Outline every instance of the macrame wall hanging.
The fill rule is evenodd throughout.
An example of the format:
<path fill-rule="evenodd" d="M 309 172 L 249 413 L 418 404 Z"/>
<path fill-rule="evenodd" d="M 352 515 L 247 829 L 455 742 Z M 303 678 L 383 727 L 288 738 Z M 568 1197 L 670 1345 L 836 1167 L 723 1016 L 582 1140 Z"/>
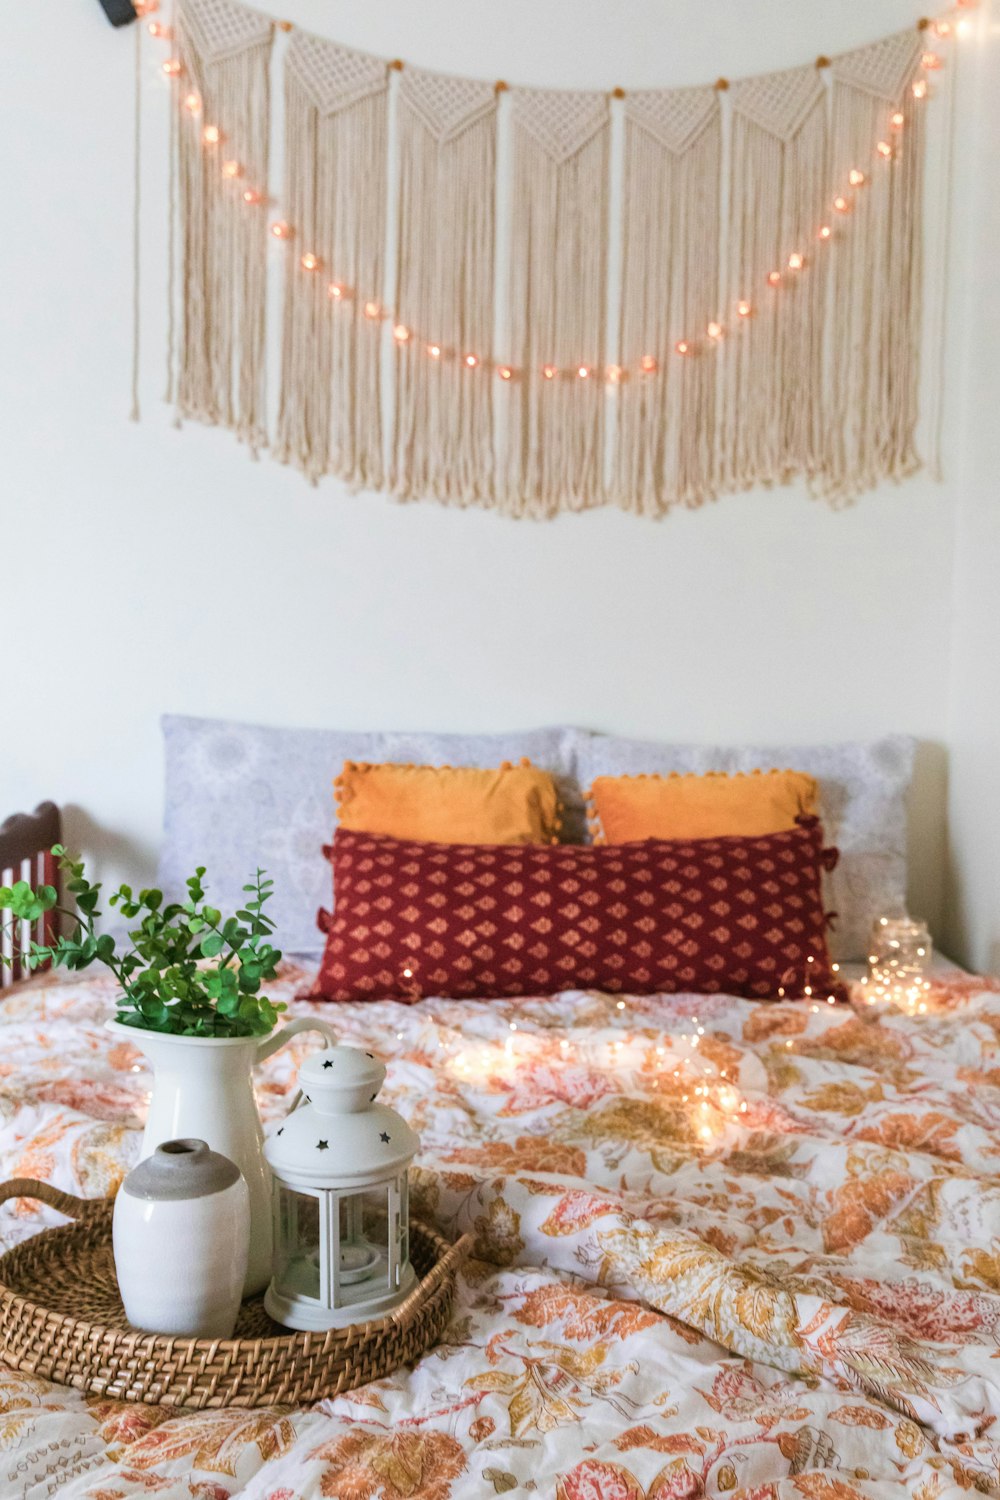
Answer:
<path fill-rule="evenodd" d="M 170 390 L 180 416 L 230 428 L 256 452 L 265 446 L 316 482 L 329 473 L 356 487 L 537 517 L 609 504 L 649 517 L 745 488 L 805 476 L 814 492 L 837 503 L 914 470 L 920 365 L 925 107 L 960 11 L 839 56 L 769 75 L 697 88 L 600 93 L 516 88 L 408 68 L 301 32 L 275 23 L 234 0 L 176 0 L 176 26 L 149 26 L 173 47 L 162 67 L 174 84 L 171 181 L 177 196 L 177 345 Z M 284 251 L 280 376 L 274 422 L 265 412 L 269 248 Z M 268 179 L 272 69 L 284 75 L 284 148 L 278 183 Z"/>

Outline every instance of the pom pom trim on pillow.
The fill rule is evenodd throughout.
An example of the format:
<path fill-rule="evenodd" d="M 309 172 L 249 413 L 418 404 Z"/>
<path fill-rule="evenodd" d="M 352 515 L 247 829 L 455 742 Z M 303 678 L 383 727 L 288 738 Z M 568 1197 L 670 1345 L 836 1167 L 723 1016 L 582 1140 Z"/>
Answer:
<path fill-rule="evenodd" d="M 765 835 L 792 828 L 799 817 L 819 815 L 819 788 L 813 776 L 795 770 L 774 768 L 732 773 L 720 771 L 696 772 L 642 773 L 595 777 L 586 795 L 589 829 L 594 843 L 621 843 L 649 837 L 688 838 Z"/>
<path fill-rule="evenodd" d="M 524 756 L 516 766 L 508 759 L 495 768 L 440 766 L 411 763 L 346 761 L 334 783 L 339 825 L 355 831 L 453 844 L 558 843 L 562 822 L 562 807 L 554 778 Z"/>

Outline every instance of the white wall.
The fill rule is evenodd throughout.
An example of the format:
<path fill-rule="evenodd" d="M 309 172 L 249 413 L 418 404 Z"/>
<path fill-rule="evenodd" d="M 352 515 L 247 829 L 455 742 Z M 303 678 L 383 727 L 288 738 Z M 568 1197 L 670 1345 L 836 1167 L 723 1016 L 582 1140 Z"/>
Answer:
<path fill-rule="evenodd" d="M 923 739 L 911 905 L 939 925 L 944 907 L 944 750 L 949 734 L 954 552 L 960 491 L 952 421 L 943 485 L 924 475 L 835 513 L 797 489 L 746 494 L 653 524 L 606 511 L 539 524 L 348 494 L 333 480 L 316 489 L 268 460 L 254 465 L 228 435 L 191 426 L 178 433 L 163 403 L 166 110 L 155 45 L 144 48 L 142 424 L 129 424 L 133 34 L 108 28 L 96 0 L 62 0 L 56 25 L 50 6 L 21 4 L 5 15 L 5 86 L 0 92 L 0 167 L 6 226 L 0 238 L 0 544 L 4 630 L 0 808 L 8 810 L 51 796 L 70 807 L 70 837 L 101 856 L 105 874 L 151 872 L 162 814 L 158 716 L 164 709 L 271 721 L 382 727 L 494 728 L 564 721 L 630 733 L 697 740 L 848 738 L 904 729 Z M 673 0 L 504 0 L 397 0 L 331 9 L 327 0 L 282 0 L 288 18 L 351 44 L 445 70 L 564 86 L 685 84 L 781 66 L 859 44 L 915 20 L 913 0 L 811 0 Z M 976 558 L 982 544 L 971 496 L 966 498 L 961 557 Z M 992 479 L 985 464 L 967 473 L 988 526 Z M 980 626 L 964 597 L 957 671 Z M 961 733 L 969 765 L 982 755 L 983 726 L 969 719 Z M 958 223 L 967 215 L 968 165 L 960 155 L 955 186 Z M 962 326 L 948 344 L 948 369 L 960 371 Z M 983 389 L 996 402 L 996 366 L 984 356 Z M 1000 828 L 985 870 L 1000 869 Z"/>

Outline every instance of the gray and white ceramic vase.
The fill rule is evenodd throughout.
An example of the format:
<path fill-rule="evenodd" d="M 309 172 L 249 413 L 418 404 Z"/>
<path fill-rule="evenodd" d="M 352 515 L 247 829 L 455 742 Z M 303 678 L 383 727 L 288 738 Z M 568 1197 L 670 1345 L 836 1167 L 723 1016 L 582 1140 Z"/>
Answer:
<path fill-rule="evenodd" d="M 248 1187 L 238 1167 L 229 1158 L 211 1150 L 204 1141 L 190 1138 L 163 1142 L 127 1176 L 116 1198 L 113 1219 L 113 1247 L 119 1288 L 128 1322 L 134 1329 L 171 1335 L 205 1338 L 230 1338 L 240 1306 L 250 1247 L 250 1207 Z"/>

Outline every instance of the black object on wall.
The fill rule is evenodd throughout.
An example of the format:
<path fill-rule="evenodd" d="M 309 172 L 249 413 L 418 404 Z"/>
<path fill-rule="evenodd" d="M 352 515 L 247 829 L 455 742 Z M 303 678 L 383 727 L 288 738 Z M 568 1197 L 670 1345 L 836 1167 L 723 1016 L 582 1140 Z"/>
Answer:
<path fill-rule="evenodd" d="M 101 5 L 108 19 L 113 26 L 118 27 L 128 24 L 136 19 L 136 11 L 131 0 L 100 0 Z"/>

